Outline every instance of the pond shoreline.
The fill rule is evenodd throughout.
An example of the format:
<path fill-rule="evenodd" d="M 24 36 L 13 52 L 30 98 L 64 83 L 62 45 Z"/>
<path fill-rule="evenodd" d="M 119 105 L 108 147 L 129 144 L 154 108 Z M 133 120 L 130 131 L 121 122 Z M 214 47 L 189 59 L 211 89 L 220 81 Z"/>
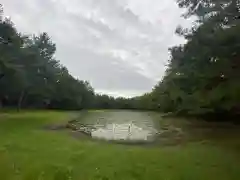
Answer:
<path fill-rule="evenodd" d="M 69 121 L 68 122 L 65 126 L 68 130 L 69 129 L 75 133 L 73 136 L 78 137 L 77 133 L 80 133 L 85 135 L 91 139 L 94 139 L 101 140 L 114 143 L 125 144 L 133 144 L 139 145 L 150 144 L 157 145 L 155 144 L 170 145 L 174 145 L 179 144 L 182 140 L 183 133 L 181 129 L 180 128 L 176 128 L 172 126 L 163 126 L 157 131 L 155 131 L 152 135 L 151 133 L 152 138 L 145 140 L 147 139 L 139 139 L 119 138 L 119 139 L 115 137 L 111 138 L 101 136 L 103 137 L 94 136 L 92 133 L 97 131 L 99 127 L 100 131 L 104 131 L 103 127 L 107 126 L 105 125 L 101 125 L 101 121 L 106 121 L 106 117 L 102 116 L 102 111 L 97 111 L 98 115 L 90 120 L 97 122 L 97 126 L 90 123 L 88 119 L 88 113 L 91 115 L 93 113 L 97 113 L 95 112 L 88 112 L 84 112 L 84 115 L 81 115 L 77 118 L 75 118 Z M 128 111 L 129 115 L 135 115 L 135 113 L 144 113 L 148 119 L 151 114 L 150 112 L 139 112 L 133 111 L 135 112 Z M 104 113 L 112 113 L 112 112 L 116 113 L 116 111 L 104 111 Z M 125 126 L 125 132 L 127 128 L 125 124 Z M 112 134 L 110 134 L 110 136 L 115 136 Z M 115 125 L 110 123 L 109 125 Z M 123 112 L 125 111 L 121 111 L 119 112 Z M 141 134 L 141 130 L 139 133 Z M 139 127 L 134 127 L 137 128 Z"/>

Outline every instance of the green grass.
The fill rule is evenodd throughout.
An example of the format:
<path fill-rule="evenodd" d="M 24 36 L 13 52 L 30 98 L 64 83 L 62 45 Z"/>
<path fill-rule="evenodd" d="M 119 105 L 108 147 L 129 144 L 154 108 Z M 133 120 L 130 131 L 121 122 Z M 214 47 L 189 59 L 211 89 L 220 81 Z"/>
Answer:
<path fill-rule="evenodd" d="M 220 144 L 214 143 L 191 142 L 173 146 L 165 146 L 157 145 L 152 147 L 128 146 L 113 144 L 85 139 L 79 139 L 72 137 L 68 131 L 50 131 L 43 128 L 45 125 L 56 123 L 63 123 L 69 119 L 75 113 L 63 112 L 37 111 L 33 112 L 10 112 L 0 114 L 0 180 L 111 180 L 195 180 L 240 180 L 240 159 L 239 153 L 235 148 L 231 149 L 230 145 L 240 145 L 240 136 L 236 137 L 232 143 L 227 143 L 232 139 L 228 135 Z M 227 144 L 226 146 L 221 144 Z"/>

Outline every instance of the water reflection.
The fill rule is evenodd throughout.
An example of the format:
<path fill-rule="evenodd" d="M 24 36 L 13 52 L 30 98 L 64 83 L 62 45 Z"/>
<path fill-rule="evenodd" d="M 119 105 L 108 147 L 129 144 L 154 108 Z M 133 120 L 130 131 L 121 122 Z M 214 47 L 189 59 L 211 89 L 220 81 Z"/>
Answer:
<path fill-rule="evenodd" d="M 91 136 L 94 138 L 109 140 L 120 140 L 139 141 L 148 141 L 153 139 L 155 134 L 156 134 L 157 130 L 152 127 L 141 127 L 137 125 L 132 122 L 128 122 L 128 123 L 119 124 L 117 123 L 113 123 L 107 124 L 104 126 L 98 126 L 94 127 L 97 128 L 91 132 Z"/>

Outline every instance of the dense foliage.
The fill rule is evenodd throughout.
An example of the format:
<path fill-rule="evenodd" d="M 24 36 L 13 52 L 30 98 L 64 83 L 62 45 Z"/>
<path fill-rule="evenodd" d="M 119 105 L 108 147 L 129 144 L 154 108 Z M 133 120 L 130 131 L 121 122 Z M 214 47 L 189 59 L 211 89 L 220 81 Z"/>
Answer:
<path fill-rule="evenodd" d="M 176 31 L 179 35 L 184 36 L 187 40 L 186 44 L 170 48 L 171 56 L 166 74 L 161 82 L 155 87 L 151 93 L 141 99 L 145 99 L 150 109 L 159 109 L 166 112 L 174 112 L 186 114 L 203 115 L 215 114 L 226 115 L 239 115 L 240 111 L 240 32 L 240 0 L 177 0 L 179 6 L 188 9 L 185 17 L 195 16 L 198 19 L 192 29 L 185 29 L 178 27 Z"/>
<path fill-rule="evenodd" d="M 93 89 L 88 82 L 79 80 L 70 75 L 67 69 L 56 60 L 54 56 L 56 50 L 56 46 L 47 33 L 42 33 L 38 35 L 25 36 L 18 32 L 14 25 L 10 20 L 3 17 L 1 12 L 0 27 L 0 106 L 18 108 L 40 108 L 63 109 L 103 108 L 110 109 L 126 109 L 131 108 L 130 104 L 131 100 L 124 98 L 115 98 L 105 95 L 101 95 L 95 94 Z"/>
<path fill-rule="evenodd" d="M 90 107 L 94 94 L 92 87 L 86 82 L 78 80 L 71 76 L 66 68 L 60 64 L 54 57 L 54 54 L 56 50 L 56 45 L 51 40 L 47 33 L 43 33 L 38 36 L 34 35 L 30 36 L 25 36 L 19 33 L 9 19 L 4 19 L 1 15 L 0 26 L 0 100 L 1 106 L 20 107 L 48 108 L 71 109 L 80 109 Z"/>
<path fill-rule="evenodd" d="M 93 89 L 88 82 L 81 81 L 71 76 L 66 68 L 60 64 L 54 57 L 56 47 L 46 32 L 39 35 L 27 36 L 20 34 L 9 19 L 4 19 L 1 14 L 0 27 L 0 94 L 1 104 L 6 106 L 23 107 L 51 108 L 66 109 L 99 108 L 141 109 L 199 115 L 219 114 L 224 115 L 240 115 L 240 61 L 240 0 L 177 0 L 179 7 L 188 9 L 184 18 L 194 16 L 196 20 L 192 29 L 184 29 L 181 27 L 176 28 L 176 33 L 187 40 L 186 44 L 173 47 L 169 49 L 171 55 L 166 73 L 162 80 L 153 88 L 152 92 L 131 99 L 119 98 L 115 98 L 105 95 L 99 95 L 95 94 Z"/>

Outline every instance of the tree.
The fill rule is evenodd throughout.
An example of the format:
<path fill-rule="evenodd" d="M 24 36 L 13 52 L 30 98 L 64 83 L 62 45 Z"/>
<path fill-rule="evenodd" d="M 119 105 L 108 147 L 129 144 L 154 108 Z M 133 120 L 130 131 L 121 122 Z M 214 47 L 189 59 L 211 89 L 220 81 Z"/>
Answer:
<path fill-rule="evenodd" d="M 4 105 L 18 107 L 20 110 L 24 102 L 24 107 L 45 108 L 77 109 L 79 109 L 90 107 L 94 94 L 93 89 L 88 82 L 81 81 L 76 79 L 70 75 L 66 67 L 62 66 L 58 61 L 53 58 L 56 50 L 56 46 L 52 41 L 50 37 L 47 33 L 41 33 L 40 35 L 26 36 L 20 34 L 9 19 L 5 19 L 1 17 L 0 26 L 0 51 L 1 55 L 0 60 L 0 98 Z"/>

